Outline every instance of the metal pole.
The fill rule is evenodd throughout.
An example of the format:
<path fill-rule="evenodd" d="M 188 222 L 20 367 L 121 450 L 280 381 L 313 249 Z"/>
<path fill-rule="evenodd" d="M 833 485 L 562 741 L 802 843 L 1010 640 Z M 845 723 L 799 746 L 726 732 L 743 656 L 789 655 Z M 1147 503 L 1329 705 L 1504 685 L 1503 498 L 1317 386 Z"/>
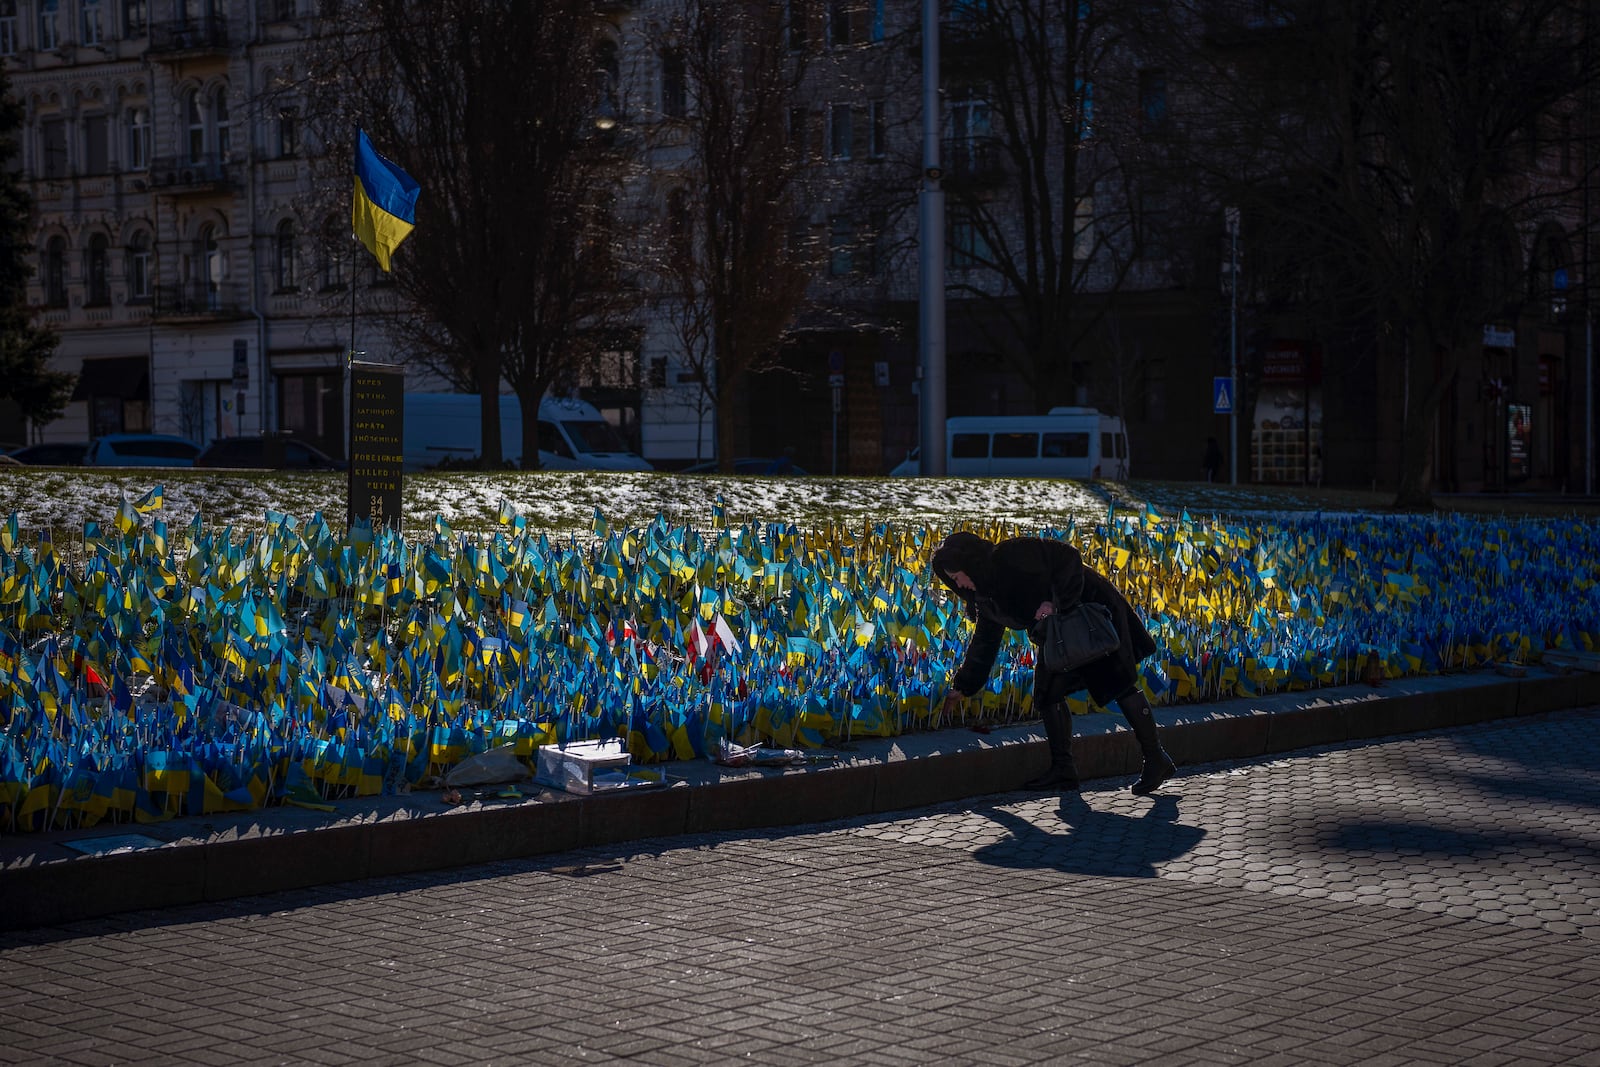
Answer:
<path fill-rule="evenodd" d="M 1238 486 L 1238 457 L 1239 447 L 1238 424 L 1238 410 L 1242 391 L 1238 378 L 1238 243 L 1239 213 L 1237 208 L 1227 208 L 1226 213 L 1227 226 L 1230 233 L 1230 366 L 1229 373 L 1233 394 L 1229 417 L 1230 427 L 1230 484 Z"/>
<path fill-rule="evenodd" d="M 939 101 L 939 0 L 922 0 L 923 169 L 923 181 L 919 196 L 920 260 L 920 343 L 921 379 L 920 474 L 940 477 L 946 473 L 946 405 L 944 253 L 944 194 L 941 187 L 940 150 L 941 119 Z"/>

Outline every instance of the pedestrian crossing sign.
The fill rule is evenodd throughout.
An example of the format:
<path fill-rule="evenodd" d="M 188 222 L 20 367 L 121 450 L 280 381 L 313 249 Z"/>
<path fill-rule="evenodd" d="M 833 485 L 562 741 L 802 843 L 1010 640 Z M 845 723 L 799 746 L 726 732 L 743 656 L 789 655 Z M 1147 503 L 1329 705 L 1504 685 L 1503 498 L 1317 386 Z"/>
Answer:
<path fill-rule="evenodd" d="M 1215 377 L 1213 390 L 1214 398 L 1214 414 L 1230 414 L 1234 413 L 1233 386 L 1233 379 L 1229 377 Z"/>

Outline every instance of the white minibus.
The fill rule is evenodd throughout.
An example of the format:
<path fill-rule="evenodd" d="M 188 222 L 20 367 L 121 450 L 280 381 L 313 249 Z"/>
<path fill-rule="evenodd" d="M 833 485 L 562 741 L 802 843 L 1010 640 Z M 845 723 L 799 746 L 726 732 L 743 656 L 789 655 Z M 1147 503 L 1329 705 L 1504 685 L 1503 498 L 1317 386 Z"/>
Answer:
<path fill-rule="evenodd" d="M 959 416 L 946 419 L 946 474 L 955 477 L 1037 477 L 1124 480 L 1128 477 L 1128 450 L 1123 420 L 1087 407 L 1056 407 L 1045 415 L 1017 416 Z M 921 464 L 914 455 L 890 472 L 894 475 L 916 475 Z"/>

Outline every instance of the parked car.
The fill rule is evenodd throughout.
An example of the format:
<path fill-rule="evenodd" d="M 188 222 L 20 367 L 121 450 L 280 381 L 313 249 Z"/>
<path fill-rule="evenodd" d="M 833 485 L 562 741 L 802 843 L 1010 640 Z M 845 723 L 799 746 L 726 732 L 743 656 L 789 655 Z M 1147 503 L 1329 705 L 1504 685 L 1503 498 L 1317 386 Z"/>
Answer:
<path fill-rule="evenodd" d="M 89 443 L 82 441 L 33 444 L 15 449 L 7 454 L 21 464 L 62 466 L 83 464 Z"/>
<path fill-rule="evenodd" d="M 152 434 L 113 434 L 97 438 L 90 442 L 83 461 L 86 465 L 112 466 L 192 467 L 201 449 L 191 441 L 174 435 Z"/>
<path fill-rule="evenodd" d="M 214 441 L 203 450 L 193 462 L 199 468 L 253 468 L 283 470 L 336 470 L 344 468 L 344 464 L 309 444 L 278 434 L 221 438 Z"/>
<path fill-rule="evenodd" d="M 802 476 L 807 474 L 806 470 L 790 462 L 785 466 L 782 459 L 754 457 L 741 457 L 734 460 L 734 474 L 739 475 L 763 475 Z M 717 460 L 699 463 L 685 468 L 680 472 L 691 474 L 720 473 L 720 468 Z"/>

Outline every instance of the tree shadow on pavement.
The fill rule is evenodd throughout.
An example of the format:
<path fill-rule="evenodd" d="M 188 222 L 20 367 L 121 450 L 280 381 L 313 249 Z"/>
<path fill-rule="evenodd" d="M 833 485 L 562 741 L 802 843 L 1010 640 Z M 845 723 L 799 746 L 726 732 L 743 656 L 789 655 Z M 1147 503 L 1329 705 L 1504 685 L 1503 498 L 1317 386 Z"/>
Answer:
<path fill-rule="evenodd" d="M 1053 869 L 1069 873 L 1117 877 L 1156 877 L 1155 864 L 1172 859 L 1192 850 L 1207 833 L 1203 828 L 1179 823 L 1178 797 L 1160 795 L 1141 818 L 1093 809 L 1079 793 L 1063 795 L 1058 815 L 1066 831 L 1038 825 L 1010 810 L 996 807 L 983 813 L 1010 832 L 1010 838 L 978 848 L 974 856 L 982 863 L 1013 869 Z"/>

